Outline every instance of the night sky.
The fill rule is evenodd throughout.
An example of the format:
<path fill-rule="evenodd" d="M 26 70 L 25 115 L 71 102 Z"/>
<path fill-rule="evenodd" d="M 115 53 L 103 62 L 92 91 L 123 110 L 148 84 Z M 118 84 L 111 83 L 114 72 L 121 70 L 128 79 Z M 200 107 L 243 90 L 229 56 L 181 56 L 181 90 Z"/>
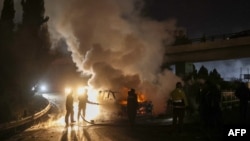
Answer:
<path fill-rule="evenodd" d="M 250 17 L 249 19 L 250 11 L 250 1 L 248 0 L 188 0 L 146 0 L 146 5 L 147 9 L 146 13 L 152 17 L 158 20 L 162 20 L 172 18 L 176 19 L 179 26 L 186 28 L 189 37 L 198 37 L 204 35 L 202 34 L 210 35 L 226 33 L 238 32 L 244 30 L 250 29 Z"/>
<path fill-rule="evenodd" d="M 174 19 L 177 21 L 177 25 L 186 29 L 189 38 L 199 38 L 204 34 L 208 36 L 210 35 L 232 33 L 250 29 L 250 0 L 145 0 L 145 6 L 142 14 L 152 18 L 156 20 L 162 21 L 170 19 Z M 236 60 L 209 62 L 195 63 L 198 68 L 202 65 L 204 65 L 210 70 L 217 68 L 224 78 L 232 77 L 238 77 L 241 69 L 247 73 L 250 67 L 250 58 L 245 58 L 247 59 Z M 14 0 L 15 4 L 16 14 L 15 21 L 20 23 L 22 14 L 21 11 L 20 0 Z M 0 10 L 2 10 L 2 5 L 4 0 L 0 0 Z M 49 1 L 50 0 L 45 0 L 45 3 Z"/>
<path fill-rule="evenodd" d="M 146 0 L 146 8 L 145 13 L 151 17 L 160 21 L 172 18 L 177 20 L 177 25 L 182 27 L 186 29 L 189 38 L 200 38 L 203 34 L 208 36 L 213 35 L 231 33 L 238 32 L 250 29 L 250 0 L 186 0 Z M 208 62 L 203 62 L 195 63 L 196 68 L 199 69 L 203 64 L 211 72 L 215 67 L 224 79 L 229 80 L 232 78 L 239 78 L 241 74 L 248 74 L 250 69 L 250 58 L 244 58 L 242 59 L 223 60 Z"/>
<path fill-rule="evenodd" d="M 250 0 L 145 0 L 145 9 L 143 13 L 155 19 L 160 20 L 172 19 L 176 19 L 178 26 L 184 27 L 187 31 L 189 37 L 193 38 L 202 36 L 204 34 L 209 35 L 227 33 L 238 32 L 242 30 L 250 29 Z M 16 9 L 16 21 L 20 21 L 21 12 L 17 12 L 21 10 L 20 4 L 20 0 L 14 0 Z M 2 5 L 4 0 L 0 0 L 0 8 L 2 11 Z"/>

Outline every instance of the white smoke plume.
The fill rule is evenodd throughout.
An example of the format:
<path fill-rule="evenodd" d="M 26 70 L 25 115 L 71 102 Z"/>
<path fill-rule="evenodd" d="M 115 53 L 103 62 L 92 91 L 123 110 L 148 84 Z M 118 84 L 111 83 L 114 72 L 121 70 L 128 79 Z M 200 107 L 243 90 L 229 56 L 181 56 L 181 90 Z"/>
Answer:
<path fill-rule="evenodd" d="M 170 72 L 159 73 L 159 68 L 162 62 L 164 51 L 162 44 L 163 39 L 169 43 L 173 41 L 172 33 L 176 28 L 175 21 L 158 22 L 140 17 L 135 9 L 135 0 L 45 0 L 46 17 L 48 15 L 50 18 L 48 25 L 55 45 L 58 41 L 65 40 L 68 46 L 68 50 L 72 53 L 72 58 L 76 65 L 79 72 L 89 77 L 88 84 L 98 89 L 109 89 L 118 90 L 122 87 L 134 87 L 139 91 L 144 93 L 149 100 L 153 100 L 155 106 L 156 112 L 163 112 L 165 101 L 168 94 L 173 88 L 178 78 Z M 249 63 L 249 59 L 242 60 L 232 60 L 227 63 L 223 61 L 208 63 L 201 62 L 195 64 L 198 69 L 201 65 L 205 65 L 210 71 L 215 68 L 221 73 L 223 78 L 240 77 L 241 73 L 249 74 Z M 22 14 L 21 0 L 14 0 L 16 13 L 15 14 L 15 22 L 20 23 Z M 0 14 L 1 12 L 4 0 L 0 0 Z M 136 1 L 138 5 L 139 0 Z"/>
<path fill-rule="evenodd" d="M 68 51 L 72 52 L 72 59 L 83 76 L 89 76 L 88 84 L 97 89 L 109 89 L 117 91 L 126 88 L 135 88 L 138 92 L 142 92 L 146 98 L 153 101 L 155 113 L 163 112 L 165 108 L 165 102 L 168 94 L 173 89 L 178 78 L 172 73 L 168 71 L 160 74 L 160 68 L 164 54 L 163 40 L 167 43 L 173 42 L 173 34 L 176 28 L 175 21 L 171 20 L 163 22 L 154 21 L 140 17 L 137 10 L 140 10 L 135 8 L 135 0 L 61 0 L 45 0 L 47 14 L 50 17 L 49 26 L 52 37 L 55 43 L 61 39 L 65 39 L 68 46 Z M 123 99 L 127 94 L 122 94 Z"/>

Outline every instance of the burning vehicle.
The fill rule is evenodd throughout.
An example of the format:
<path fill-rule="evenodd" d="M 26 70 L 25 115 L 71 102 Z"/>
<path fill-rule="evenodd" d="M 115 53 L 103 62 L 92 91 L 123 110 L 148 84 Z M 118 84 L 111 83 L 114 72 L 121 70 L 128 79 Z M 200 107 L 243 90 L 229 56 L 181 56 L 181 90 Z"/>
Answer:
<path fill-rule="evenodd" d="M 78 111 L 77 106 L 78 108 L 78 102 L 77 97 L 82 94 L 83 94 L 86 89 L 87 89 L 88 93 L 88 97 L 89 103 L 87 103 L 86 110 L 86 120 L 91 121 L 96 120 L 100 120 L 104 121 L 117 119 L 120 118 L 127 118 L 127 103 L 126 96 L 124 96 L 124 92 L 115 91 L 111 90 L 96 90 L 92 88 L 84 86 L 80 86 L 82 87 L 71 88 L 73 87 L 66 87 L 65 89 L 65 93 L 66 95 L 73 91 L 74 92 L 75 106 L 75 111 Z M 141 117 L 142 116 L 148 116 L 153 114 L 153 106 L 152 101 L 145 100 L 145 98 L 143 94 L 138 94 L 138 101 L 137 116 Z M 98 104 L 93 104 L 93 103 L 97 103 Z"/>
<path fill-rule="evenodd" d="M 118 94 L 119 95 L 120 93 L 115 91 L 109 90 L 103 90 L 105 91 L 100 91 L 100 94 L 103 100 L 114 100 L 116 104 L 117 102 L 118 104 L 116 105 L 120 107 L 120 111 L 118 113 L 119 116 L 123 116 L 126 115 L 127 107 L 127 100 L 125 98 L 121 99 L 118 99 L 116 95 Z M 143 94 L 140 93 L 136 96 L 138 96 L 138 101 L 137 116 L 143 116 L 152 115 L 153 113 L 153 105 L 152 101 L 145 100 L 145 98 Z"/>

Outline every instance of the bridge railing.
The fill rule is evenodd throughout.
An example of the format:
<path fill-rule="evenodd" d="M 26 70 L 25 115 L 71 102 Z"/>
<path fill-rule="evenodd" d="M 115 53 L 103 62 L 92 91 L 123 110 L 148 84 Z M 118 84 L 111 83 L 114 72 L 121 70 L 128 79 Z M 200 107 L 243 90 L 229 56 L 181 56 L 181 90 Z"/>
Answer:
<path fill-rule="evenodd" d="M 224 34 L 220 34 L 205 36 L 198 38 L 196 38 L 190 39 L 191 43 L 202 42 L 210 41 L 221 40 L 227 40 L 235 38 L 244 37 L 250 36 L 250 30 L 245 30 L 243 31 L 237 32 Z"/>

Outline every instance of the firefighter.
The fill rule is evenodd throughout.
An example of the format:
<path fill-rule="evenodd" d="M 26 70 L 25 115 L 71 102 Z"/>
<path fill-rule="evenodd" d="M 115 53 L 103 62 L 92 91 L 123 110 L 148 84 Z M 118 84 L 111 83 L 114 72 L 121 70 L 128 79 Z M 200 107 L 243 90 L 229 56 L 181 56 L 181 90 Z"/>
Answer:
<path fill-rule="evenodd" d="M 66 111 L 65 120 L 66 126 L 68 126 L 69 118 L 70 116 L 71 123 L 75 122 L 74 117 L 73 102 L 73 92 L 70 92 L 67 97 L 66 100 Z"/>
<path fill-rule="evenodd" d="M 173 128 L 174 132 L 176 130 L 178 130 L 180 133 L 183 127 L 183 123 L 185 112 L 185 110 L 187 106 L 188 105 L 186 96 L 182 86 L 181 82 L 177 82 L 176 84 L 176 88 L 172 91 L 170 97 L 172 101 L 173 113 Z"/>
<path fill-rule="evenodd" d="M 135 121 L 137 110 L 138 105 L 137 94 L 135 93 L 135 89 L 131 89 L 128 93 L 127 102 L 127 112 L 130 125 L 133 126 Z"/>
<path fill-rule="evenodd" d="M 83 118 L 85 118 L 86 104 L 88 101 L 88 92 L 86 89 L 85 92 L 81 95 L 78 97 L 79 102 L 78 105 L 78 117 L 77 118 L 79 122 L 79 119 L 82 113 Z"/>
<path fill-rule="evenodd" d="M 146 104 L 146 113 L 152 116 L 153 114 L 153 106 L 152 101 L 148 101 Z"/>

